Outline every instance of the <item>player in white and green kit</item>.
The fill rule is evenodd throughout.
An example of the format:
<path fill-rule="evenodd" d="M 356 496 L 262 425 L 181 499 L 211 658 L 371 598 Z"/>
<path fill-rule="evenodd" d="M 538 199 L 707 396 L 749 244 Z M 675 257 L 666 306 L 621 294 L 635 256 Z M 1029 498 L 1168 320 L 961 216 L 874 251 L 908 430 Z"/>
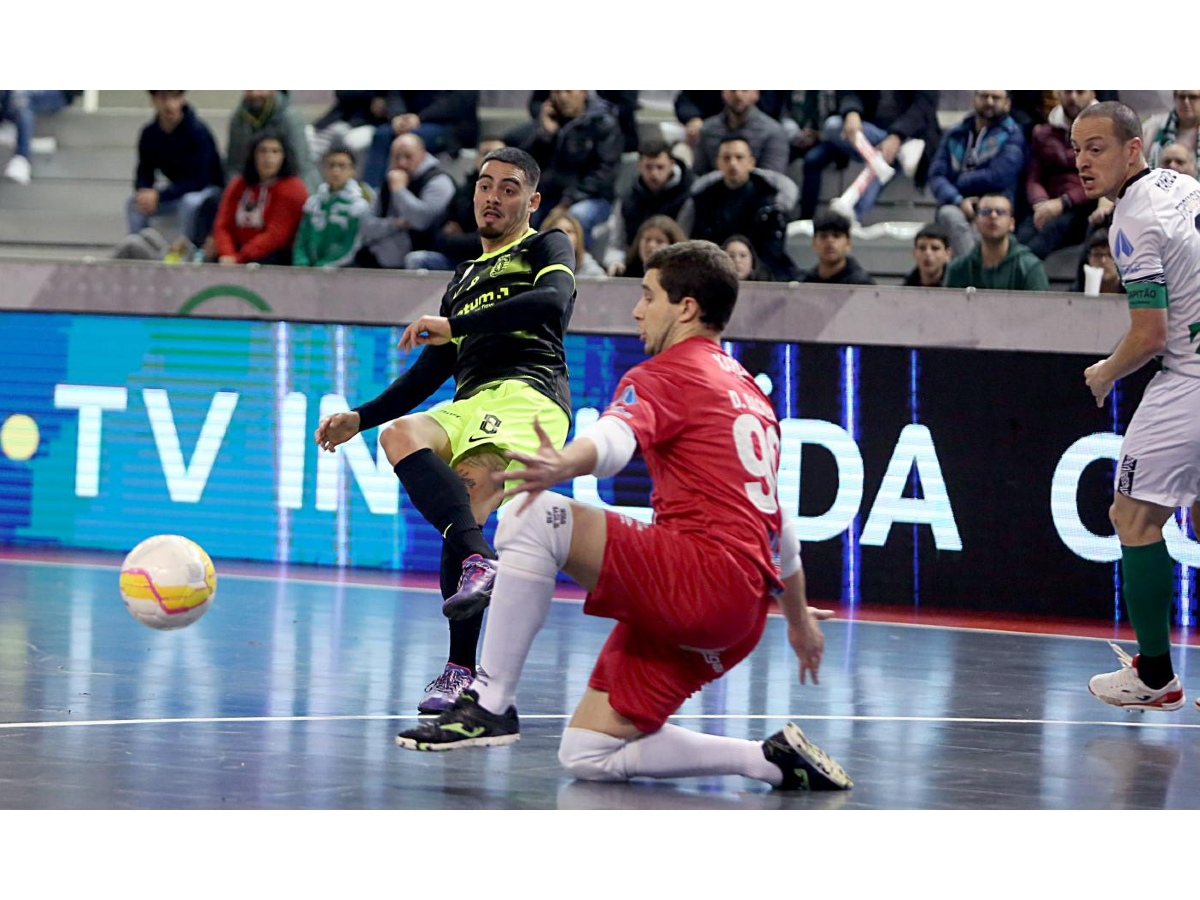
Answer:
<path fill-rule="evenodd" d="M 1200 209 L 1200 181 L 1167 169 L 1149 169 L 1142 154 L 1141 125 L 1135 112 L 1121 103 L 1105 102 L 1085 109 L 1075 120 L 1071 133 L 1078 171 L 1089 199 L 1105 197 L 1116 203 L 1109 235 L 1112 254 L 1128 293 L 1131 327 L 1111 356 L 1085 369 L 1085 379 L 1098 405 L 1102 405 L 1114 383 L 1157 357 L 1163 367 L 1150 382 L 1123 439 L 1110 514 L 1121 544 L 1123 585 L 1130 620 L 1138 639 L 1140 653 L 1132 659 L 1115 645 L 1122 662 L 1120 671 L 1095 676 L 1088 685 L 1092 693 L 1108 704 L 1129 708 L 1175 710 L 1185 703 L 1183 688 L 1171 665 L 1170 636 L 1174 568 L 1162 531 L 1177 507 L 1192 506 L 1194 522 L 1200 507 L 1200 235 L 1194 222 Z"/>

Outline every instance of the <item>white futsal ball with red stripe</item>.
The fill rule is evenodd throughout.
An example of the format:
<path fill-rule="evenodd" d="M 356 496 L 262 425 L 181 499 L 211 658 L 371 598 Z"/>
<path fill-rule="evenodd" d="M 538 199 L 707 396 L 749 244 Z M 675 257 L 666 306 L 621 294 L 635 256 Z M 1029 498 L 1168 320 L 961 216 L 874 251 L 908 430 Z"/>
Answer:
<path fill-rule="evenodd" d="M 159 630 L 170 630 L 185 627 L 198 620 L 212 605 L 216 589 L 216 576 L 213 564 L 207 553 L 198 544 L 179 535 L 157 535 L 140 542 L 124 560 L 120 575 L 120 592 L 127 609 L 134 618 L 146 626 Z"/>

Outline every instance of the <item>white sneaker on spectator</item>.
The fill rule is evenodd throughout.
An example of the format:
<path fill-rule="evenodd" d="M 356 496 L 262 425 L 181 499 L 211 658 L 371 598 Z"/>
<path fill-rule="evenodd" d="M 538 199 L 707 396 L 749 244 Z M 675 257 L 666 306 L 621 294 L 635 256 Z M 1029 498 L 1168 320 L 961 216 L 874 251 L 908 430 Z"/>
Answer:
<path fill-rule="evenodd" d="M 924 154 L 926 144 L 924 140 L 915 138 L 903 142 L 897 152 L 896 161 L 905 175 L 910 179 L 914 177 Z"/>
<path fill-rule="evenodd" d="M 26 157 L 17 155 L 11 158 L 4 171 L 4 178 L 19 184 L 26 185 L 30 183 L 31 177 L 31 167 L 29 161 Z"/>

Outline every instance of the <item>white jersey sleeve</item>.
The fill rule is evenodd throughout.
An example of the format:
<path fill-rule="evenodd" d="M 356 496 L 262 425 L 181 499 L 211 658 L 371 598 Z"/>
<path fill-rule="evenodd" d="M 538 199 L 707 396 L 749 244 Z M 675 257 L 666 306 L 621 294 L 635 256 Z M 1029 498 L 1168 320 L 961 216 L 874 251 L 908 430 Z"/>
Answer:
<path fill-rule="evenodd" d="M 1195 225 L 1200 209 L 1200 181 L 1164 168 L 1147 171 L 1127 184 L 1118 199 L 1109 236 L 1111 251 L 1126 288 L 1131 309 L 1166 309 L 1168 313 L 1167 345 L 1162 356 L 1163 368 L 1200 378 L 1200 355 L 1196 352 L 1200 338 L 1200 233 Z"/>

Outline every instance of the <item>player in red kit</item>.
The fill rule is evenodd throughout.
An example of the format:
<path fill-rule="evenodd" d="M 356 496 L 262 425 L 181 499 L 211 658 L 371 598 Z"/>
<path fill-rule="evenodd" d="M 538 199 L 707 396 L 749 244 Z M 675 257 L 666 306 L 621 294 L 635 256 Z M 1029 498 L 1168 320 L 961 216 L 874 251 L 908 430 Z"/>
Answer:
<path fill-rule="evenodd" d="M 799 659 L 801 681 L 818 674 L 824 639 L 805 597 L 797 540 L 778 503 L 779 428 L 772 406 L 740 364 L 722 351 L 720 337 L 736 302 L 738 281 L 730 258 L 714 244 L 693 240 L 662 249 L 650 259 L 634 316 L 649 359 L 626 374 L 601 419 L 559 452 L 538 426 L 541 447 L 536 455 L 510 454 L 528 467 L 502 476 L 522 483 L 508 493 L 527 493 L 502 520 L 495 538 L 500 559 L 478 676 L 448 712 L 396 737 L 399 745 L 416 751 L 511 744 L 520 738 L 514 703 L 517 683 L 534 637 L 545 623 L 558 570 L 565 572 L 589 591 L 584 613 L 617 620 L 561 742 L 559 760 L 578 779 L 603 781 L 739 774 L 787 789 L 846 789 L 852 782 L 838 764 L 808 741 L 793 722 L 762 743 L 699 733 L 666 723 L 688 697 L 748 656 L 763 633 L 771 598 L 777 597 L 788 623 L 788 638 Z M 609 476 L 621 470 L 640 446 L 654 485 L 652 525 L 570 500 L 547 489 L 582 474 Z"/>

